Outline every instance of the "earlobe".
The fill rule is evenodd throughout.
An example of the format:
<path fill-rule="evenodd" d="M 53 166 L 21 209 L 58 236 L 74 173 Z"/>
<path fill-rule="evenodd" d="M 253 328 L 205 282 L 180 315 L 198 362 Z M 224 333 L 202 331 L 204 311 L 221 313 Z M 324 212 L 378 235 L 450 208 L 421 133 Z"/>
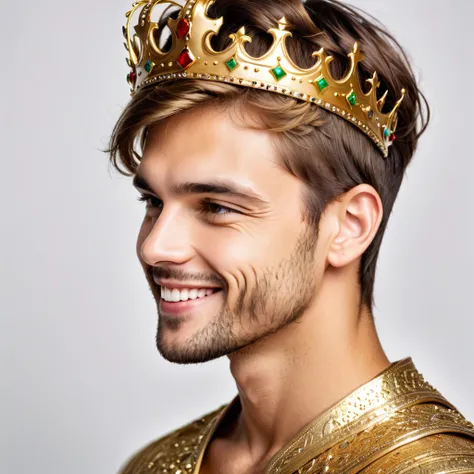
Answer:
<path fill-rule="evenodd" d="M 370 245 L 378 231 L 383 215 L 383 209 L 380 197 L 375 189 L 371 185 L 363 184 L 353 188 L 349 191 L 340 199 L 335 209 L 338 227 L 337 233 L 331 241 L 327 256 L 328 263 L 335 267 L 342 267 L 347 265 L 361 256 Z"/>

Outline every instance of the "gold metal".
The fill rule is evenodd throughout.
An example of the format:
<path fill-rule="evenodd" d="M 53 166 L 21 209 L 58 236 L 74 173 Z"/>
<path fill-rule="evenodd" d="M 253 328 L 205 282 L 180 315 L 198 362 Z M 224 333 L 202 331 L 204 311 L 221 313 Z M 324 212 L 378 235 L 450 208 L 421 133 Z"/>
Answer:
<path fill-rule="evenodd" d="M 286 49 L 286 39 L 292 36 L 285 17 L 281 18 L 275 28 L 268 29 L 275 42 L 263 56 L 256 58 L 248 55 L 243 46 L 251 40 L 244 27 L 229 36 L 233 42 L 223 51 L 215 51 L 211 45 L 211 37 L 218 34 L 224 18 L 214 19 L 207 16 L 207 10 L 213 0 L 188 0 L 183 7 L 170 0 L 136 1 L 126 16 L 126 47 L 135 81 L 131 89 L 131 94 L 146 86 L 170 79 L 194 79 L 227 82 L 237 85 L 270 91 L 315 104 L 347 120 L 368 136 L 387 158 L 397 124 L 397 111 L 405 95 L 405 89 L 400 90 L 402 95 L 388 115 L 381 112 L 388 92 L 377 100 L 377 89 L 380 84 L 376 71 L 368 81 L 372 87 L 368 93 L 363 92 L 359 81 L 357 64 L 364 59 L 357 41 L 348 55 L 351 63 L 349 72 L 340 80 L 334 79 L 329 70 L 329 65 L 333 58 L 322 49 L 313 52 L 312 56 L 318 60 L 310 69 L 302 69 L 293 62 Z M 177 19 L 168 18 L 172 42 L 171 49 L 164 53 L 155 42 L 154 32 L 159 26 L 150 19 L 154 8 L 164 4 L 170 4 L 182 8 Z M 183 67 L 176 61 L 185 48 L 189 51 L 193 61 Z M 190 31 L 182 37 L 176 33 L 179 21 L 189 21 Z M 131 32 L 131 19 L 139 9 L 139 22 Z M 162 65 L 148 71 L 144 68 L 148 61 Z M 237 62 L 235 67 L 225 64 L 233 59 Z"/>
<path fill-rule="evenodd" d="M 423 378 L 414 365 L 410 357 L 392 365 L 375 378 L 356 390 L 318 417 L 298 434 L 291 442 L 271 459 L 264 474 L 317 474 L 321 473 L 348 474 L 362 473 L 367 474 L 474 473 L 474 425 L 464 418 L 459 411 Z M 121 474 L 198 474 L 204 455 L 213 435 L 231 409 L 237 407 L 240 398 L 236 397 L 230 403 L 148 445 L 130 460 Z"/>

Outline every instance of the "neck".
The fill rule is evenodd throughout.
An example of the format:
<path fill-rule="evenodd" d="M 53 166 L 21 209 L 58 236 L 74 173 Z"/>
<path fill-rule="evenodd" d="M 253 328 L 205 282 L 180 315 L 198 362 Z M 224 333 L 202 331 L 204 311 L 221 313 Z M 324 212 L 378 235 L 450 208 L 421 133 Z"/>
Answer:
<path fill-rule="evenodd" d="M 230 368 L 237 385 L 241 404 L 241 412 L 231 436 L 234 442 L 249 447 L 251 457 L 255 459 L 268 460 L 296 436 L 303 428 L 327 409 L 359 387 L 376 376 L 390 364 L 380 344 L 370 313 L 363 309 L 359 312 L 358 295 L 349 288 L 330 288 L 326 282 L 326 288 L 322 288 L 311 310 L 296 322 L 247 348 L 230 356 Z M 333 295 L 346 295 L 342 299 Z"/>

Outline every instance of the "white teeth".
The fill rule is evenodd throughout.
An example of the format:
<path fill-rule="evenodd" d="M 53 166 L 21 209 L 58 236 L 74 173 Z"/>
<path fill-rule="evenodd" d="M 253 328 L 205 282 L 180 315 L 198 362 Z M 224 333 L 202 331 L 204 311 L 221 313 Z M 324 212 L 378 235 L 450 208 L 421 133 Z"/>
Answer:
<path fill-rule="evenodd" d="M 183 290 L 175 289 L 171 290 L 167 288 L 162 286 L 161 289 L 161 297 L 166 301 L 176 302 L 181 301 L 193 300 L 197 298 L 201 298 L 210 295 L 214 293 L 214 289 L 181 289 Z"/>

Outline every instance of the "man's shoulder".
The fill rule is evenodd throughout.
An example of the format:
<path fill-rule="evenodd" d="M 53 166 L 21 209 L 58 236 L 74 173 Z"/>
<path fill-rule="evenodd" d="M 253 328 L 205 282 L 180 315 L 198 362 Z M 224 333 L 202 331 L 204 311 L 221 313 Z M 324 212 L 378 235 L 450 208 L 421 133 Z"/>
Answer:
<path fill-rule="evenodd" d="M 135 474 L 159 472 L 164 471 L 174 472 L 175 468 L 179 466 L 183 467 L 183 472 L 186 472 L 197 461 L 194 458 L 199 450 L 197 448 L 211 428 L 219 415 L 227 405 L 223 405 L 217 409 L 202 416 L 155 440 L 148 444 L 130 457 L 118 474 Z"/>

